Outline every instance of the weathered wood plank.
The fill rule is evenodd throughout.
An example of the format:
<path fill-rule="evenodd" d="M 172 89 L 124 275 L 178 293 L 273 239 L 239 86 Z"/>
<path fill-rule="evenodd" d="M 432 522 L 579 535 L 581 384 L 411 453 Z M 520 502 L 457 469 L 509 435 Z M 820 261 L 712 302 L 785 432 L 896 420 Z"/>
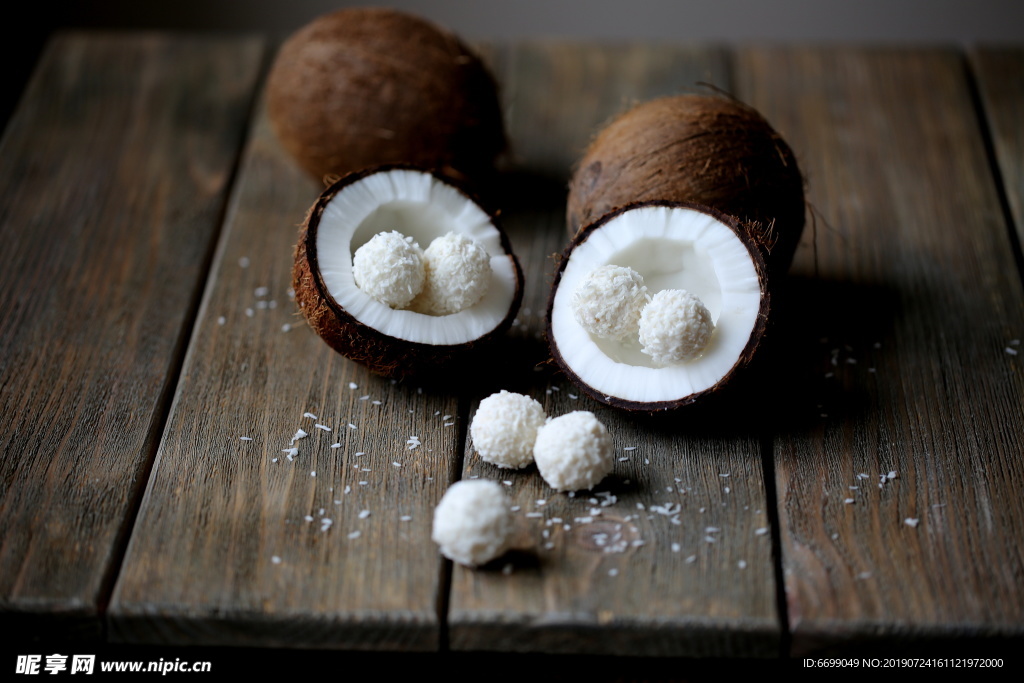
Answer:
<path fill-rule="evenodd" d="M 97 636 L 101 629 L 100 615 L 155 448 L 216 237 L 262 59 L 261 40 L 86 34 L 63 34 L 52 40 L 0 146 L 0 232 L 5 266 L 0 274 L 0 487 L 0 611 L 8 632 L 24 637 Z"/>
<path fill-rule="evenodd" d="M 1024 48 L 1005 48 L 984 47 L 973 49 L 969 55 L 991 137 L 1008 204 L 1012 213 L 1019 242 L 1024 242 L 1024 127 L 1020 124 L 1024 119 Z"/>
<path fill-rule="evenodd" d="M 460 429 L 442 427 L 459 409 L 456 395 L 390 383 L 333 352 L 308 328 L 288 294 L 297 228 L 321 188 L 304 176 L 278 146 L 261 108 L 246 156 L 156 463 L 110 608 L 112 639 L 129 642 L 419 650 L 437 650 L 439 638 L 438 597 L 441 591 L 441 560 L 430 538 L 431 511 L 456 472 Z M 291 460 L 284 451 L 300 427 L 310 435 L 295 442 L 299 453 Z M 418 435 L 423 445 L 411 450 L 406 441 Z"/>
<path fill-rule="evenodd" d="M 776 471 L 785 583 L 794 654 L 830 648 L 897 648 L 938 643 L 964 636 L 1019 638 L 1024 632 L 1024 501 L 1020 483 L 1024 474 L 1024 371 L 1019 356 L 1004 349 L 1024 335 L 1024 300 L 960 54 L 939 50 L 777 49 L 743 49 L 737 63 L 738 95 L 762 110 L 798 148 L 817 211 L 817 260 L 807 247 L 797 261 L 788 318 L 774 411 Z"/>
<path fill-rule="evenodd" d="M 564 213 L 567 181 L 572 166 L 599 125 L 634 101 L 698 89 L 702 80 L 728 89 L 730 72 L 724 51 L 659 46 L 541 45 L 514 46 L 495 55 L 504 88 L 515 160 L 510 176 L 516 179 L 503 216 L 527 276 L 524 306 L 510 340 L 508 359 L 493 377 L 483 380 L 476 400 L 500 388 L 530 394 L 542 402 L 550 417 L 576 410 L 593 410 L 613 434 L 617 460 L 613 475 L 595 489 L 600 494 L 569 496 L 551 491 L 533 466 L 523 471 L 502 470 L 482 461 L 468 442 L 463 475 L 505 481 L 518 509 L 517 552 L 481 571 L 454 566 L 449 611 L 449 636 L 451 649 L 634 655 L 775 655 L 781 638 L 758 435 L 755 430 L 686 421 L 683 425 L 634 419 L 583 398 L 564 378 L 536 365 L 548 358 L 541 334 L 554 254 L 567 243 Z"/>

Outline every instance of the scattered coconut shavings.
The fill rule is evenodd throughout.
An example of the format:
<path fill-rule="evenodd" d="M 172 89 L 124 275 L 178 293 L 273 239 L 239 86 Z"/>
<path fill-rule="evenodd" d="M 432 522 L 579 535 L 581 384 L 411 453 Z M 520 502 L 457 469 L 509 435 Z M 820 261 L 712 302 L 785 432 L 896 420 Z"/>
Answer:
<path fill-rule="evenodd" d="M 395 461 L 391 464 L 395 467 L 402 467 L 402 464 L 396 461 Z"/>
<path fill-rule="evenodd" d="M 292 328 L 291 324 L 287 323 L 284 323 L 281 328 L 282 332 L 289 332 Z"/>
<path fill-rule="evenodd" d="M 253 438 L 248 436 L 242 436 L 238 438 L 242 441 L 253 441 Z"/>
<path fill-rule="evenodd" d="M 1018 355 L 1018 350 L 1012 347 L 1007 346 L 1004 350 L 1007 354 L 1015 356 Z"/>
<path fill-rule="evenodd" d="M 358 513 L 358 518 L 361 519 L 365 519 L 371 515 L 371 514 L 370 510 L 366 509 L 362 510 Z"/>
<path fill-rule="evenodd" d="M 913 527 L 917 527 L 920 521 L 918 518 L 913 518 L 909 517 L 904 520 L 904 523 L 908 526 Z"/>
<path fill-rule="evenodd" d="M 672 552 L 678 552 L 681 550 L 681 546 L 678 542 L 673 542 L 670 547 Z"/>
<path fill-rule="evenodd" d="M 300 427 L 290 441 L 290 445 L 293 445 L 296 441 L 306 437 L 309 434 Z"/>
<path fill-rule="evenodd" d="M 866 580 L 870 578 L 871 578 L 872 574 L 868 571 L 864 571 L 857 574 L 856 578 L 860 580 Z"/>
<path fill-rule="evenodd" d="M 327 432 L 331 432 L 332 430 L 330 427 L 322 424 L 317 423 L 313 426 L 317 429 L 319 429 Z"/>
<path fill-rule="evenodd" d="M 326 517 L 321 519 L 321 532 L 325 532 L 331 527 L 333 523 L 332 519 Z"/>
<path fill-rule="evenodd" d="M 303 519 L 307 522 L 312 522 L 314 519 L 312 515 L 305 515 Z"/>
<path fill-rule="evenodd" d="M 623 451 L 632 451 L 636 449 L 638 447 L 634 446 L 628 446 L 623 448 Z"/>
<path fill-rule="evenodd" d="M 357 429 L 356 425 L 352 424 L 353 423 L 348 423 L 347 427 L 354 430 Z"/>
<path fill-rule="evenodd" d="M 361 531 L 358 530 L 351 532 L 348 534 L 348 538 L 351 539 L 356 539 L 360 537 L 361 535 Z"/>
<path fill-rule="evenodd" d="M 403 515 L 399 517 L 399 520 L 403 522 L 408 522 L 412 520 L 412 517 L 409 515 Z"/>
<path fill-rule="evenodd" d="M 690 564 L 694 563 L 697 559 L 695 555 L 690 555 L 692 556 L 687 557 L 685 561 L 686 563 Z"/>
<path fill-rule="evenodd" d="M 769 533 L 769 529 L 766 527 L 760 527 L 754 531 L 755 535 L 760 536 L 761 536 L 765 535 Z"/>
<path fill-rule="evenodd" d="M 856 501 L 852 498 L 848 498 L 844 499 L 844 504 L 852 504 Z"/>
<path fill-rule="evenodd" d="M 316 471 L 311 471 L 310 474 L 311 477 L 316 477 Z"/>
<path fill-rule="evenodd" d="M 254 295 L 257 297 L 264 297 L 268 295 L 270 290 L 265 286 L 261 286 L 254 289 Z"/>
<path fill-rule="evenodd" d="M 248 317 L 252 317 L 256 314 L 253 308 L 246 308 L 245 311 L 245 315 Z"/>
<path fill-rule="evenodd" d="M 737 564 L 738 568 L 742 570 L 746 568 L 748 563 L 744 560 L 739 560 Z"/>
<path fill-rule="evenodd" d="M 293 460 L 298 453 L 298 448 L 288 448 L 286 449 L 282 449 L 282 452 L 286 453 L 289 461 Z"/>
<path fill-rule="evenodd" d="M 422 445 L 422 444 L 418 436 L 412 434 L 406 442 L 408 450 L 412 450 L 417 448 Z"/>
<path fill-rule="evenodd" d="M 220 325 L 225 325 L 226 323 L 226 317 L 224 316 L 219 316 L 217 320 L 219 326 Z"/>
<path fill-rule="evenodd" d="M 341 447 L 341 443 L 339 442 L 335 443 L 330 445 L 332 446 L 329 446 L 333 449 L 336 449 Z"/>
<path fill-rule="evenodd" d="M 282 560 L 283 559 L 279 556 L 275 555 L 271 557 L 271 562 L 276 565 L 281 564 Z"/>
<path fill-rule="evenodd" d="M 316 415 L 310 412 L 304 412 L 302 417 L 310 418 L 317 421 L 318 417 Z"/>
<path fill-rule="evenodd" d="M 609 576 L 614 577 L 618 575 L 619 571 L 617 568 L 613 568 L 609 569 L 608 574 Z"/>
<path fill-rule="evenodd" d="M 358 389 L 358 385 L 354 382 L 350 382 L 348 385 L 349 389 L 352 390 Z"/>
<path fill-rule="evenodd" d="M 359 457 L 365 455 L 365 452 L 356 452 L 354 455 L 354 457 Z"/>
<path fill-rule="evenodd" d="M 241 256 L 238 261 L 238 265 L 242 268 L 248 268 L 251 263 L 250 259 L 246 256 Z"/>

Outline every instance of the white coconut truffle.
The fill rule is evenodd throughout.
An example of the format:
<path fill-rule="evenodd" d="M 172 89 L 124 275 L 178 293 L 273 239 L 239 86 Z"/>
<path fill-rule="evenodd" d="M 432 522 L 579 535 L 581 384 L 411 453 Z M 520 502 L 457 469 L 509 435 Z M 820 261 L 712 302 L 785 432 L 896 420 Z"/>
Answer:
<path fill-rule="evenodd" d="M 540 474 L 551 487 L 560 491 L 572 491 L 592 488 L 611 472 L 613 465 L 612 440 L 605 426 L 590 411 L 575 411 L 550 420 L 539 429 L 534 447 L 534 457 Z"/>
<path fill-rule="evenodd" d="M 546 415 L 541 404 L 531 397 L 503 390 L 482 400 L 473 418 L 470 428 L 473 444 L 483 460 L 502 468 L 523 468 L 533 462 L 533 451 L 538 429 L 545 424 Z"/>
<path fill-rule="evenodd" d="M 473 567 L 485 564 L 501 555 L 508 549 L 514 526 L 511 505 L 500 485 L 493 481 L 485 480 L 464 480 L 454 484 L 448 489 L 435 509 L 432 530 L 432 538 L 446 557 L 461 564 Z"/>
<path fill-rule="evenodd" d="M 380 302 L 397 309 L 405 308 L 422 290 L 425 278 L 423 251 L 411 237 L 407 237 L 396 231 L 378 233 L 355 251 L 353 259 L 353 274 L 356 285 L 367 294 Z"/>
<path fill-rule="evenodd" d="M 471 307 L 483 298 L 487 291 L 492 275 L 489 253 L 479 243 L 464 235 L 450 232 L 433 240 L 424 252 L 425 282 L 422 291 L 410 307 L 414 311 L 437 316 L 453 314 Z"/>
<path fill-rule="evenodd" d="M 642 309 L 649 299 L 642 276 L 631 268 L 609 264 L 596 269 L 580 284 L 573 294 L 571 305 L 575 320 L 586 331 L 597 337 L 621 341 L 631 341 L 637 338 L 638 323 Z"/>
<path fill-rule="evenodd" d="M 681 363 L 697 358 L 708 345 L 714 328 L 711 315 L 699 298 L 684 290 L 662 290 L 653 296 L 651 300 L 643 309 L 639 323 L 639 340 L 642 346 L 642 351 L 656 361 L 667 365 Z"/>

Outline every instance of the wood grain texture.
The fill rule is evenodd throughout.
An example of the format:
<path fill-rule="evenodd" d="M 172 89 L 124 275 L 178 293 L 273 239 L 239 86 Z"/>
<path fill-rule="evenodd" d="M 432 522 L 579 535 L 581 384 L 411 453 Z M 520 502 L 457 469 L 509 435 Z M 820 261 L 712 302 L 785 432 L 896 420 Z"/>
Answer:
<path fill-rule="evenodd" d="M 1004 190 L 1014 221 L 1019 243 L 1024 241 L 1024 127 L 1020 124 L 1024 119 L 1024 48 L 1010 48 L 980 47 L 969 52 L 969 57 L 995 153 Z"/>
<path fill-rule="evenodd" d="M 792 329 L 774 406 L 776 473 L 788 612 L 794 654 L 830 650 L 883 652 L 956 641 L 958 651 L 988 639 L 1019 638 L 1024 632 L 1024 502 L 1020 483 L 1024 477 L 1024 367 L 1007 346 L 1024 335 L 1024 300 L 960 54 L 943 50 L 742 49 L 737 62 L 737 94 L 758 108 L 789 138 L 805 166 L 817 212 L 816 261 L 809 241 L 798 260 L 786 325 Z"/>
<path fill-rule="evenodd" d="M 127 642 L 372 649 L 437 650 L 439 635 L 438 605 L 443 565 L 430 537 L 431 511 L 455 473 L 460 444 L 456 393 L 391 383 L 336 354 L 310 330 L 289 295 L 293 252 L 300 223 L 320 191 L 280 149 L 261 108 L 245 158 L 162 443 L 110 608 L 112 639 Z M 285 451 L 300 428 L 309 435 L 294 442 L 298 452 L 291 460 Z M 418 436 L 422 445 L 410 449 L 410 436 Z"/>
<path fill-rule="evenodd" d="M 101 629 L 100 615 L 155 448 L 216 235 L 254 91 L 263 49 L 261 40 L 62 33 L 51 42 L 0 146 L 0 239 L 4 246 L 0 288 L 0 447 L 0 620 L 21 637 L 97 636 Z"/>
<path fill-rule="evenodd" d="M 660 47 L 538 44 L 510 47 L 493 55 L 505 93 L 514 161 L 507 178 L 511 191 L 503 215 L 526 274 L 525 304 L 508 340 L 509 352 L 492 376 L 481 382 L 474 401 L 503 388 L 540 399 L 550 417 L 581 409 L 595 412 L 614 436 L 616 462 L 613 474 L 591 494 L 560 495 L 545 484 L 534 466 L 521 471 L 501 470 L 483 461 L 468 441 L 463 476 L 503 480 L 517 508 L 516 551 L 480 571 L 454 566 L 448 617 L 451 649 L 633 655 L 776 655 L 780 636 L 759 440 L 756 431 L 741 424 L 724 425 L 714 416 L 680 418 L 673 422 L 632 418 L 592 402 L 542 363 L 549 356 L 541 334 L 554 263 L 551 256 L 566 246 L 565 199 L 570 170 L 597 127 L 631 103 L 660 95 L 699 90 L 700 80 L 729 88 L 728 62 L 723 51 Z"/>

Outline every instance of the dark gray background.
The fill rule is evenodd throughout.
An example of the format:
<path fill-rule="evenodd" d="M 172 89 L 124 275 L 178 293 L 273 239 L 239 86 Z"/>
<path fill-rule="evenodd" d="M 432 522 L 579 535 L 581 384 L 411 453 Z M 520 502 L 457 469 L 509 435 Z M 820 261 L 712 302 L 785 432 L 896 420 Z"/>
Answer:
<path fill-rule="evenodd" d="M 559 39 L 704 43 L 766 43 L 775 42 L 887 44 L 1024 44 L 1024 0 L 397 0 L 386 4 L 424 16 L 472 40 Z M 49 34 L 60 28 L 162 29 L 231 32 L 257 32 L 280 39 L 318 15 L 347 6 L 373 4 L 340 0 L 45 0 L 6 6 L 4 40 L 0 41 L 0 127 L 6 122 Z"/>
<path fill-rule="evenodd" d="M 690 41 L 905 41 L 922 42 L 1024 41 L 1024 0 L 398 0 L 386 4 L 426 16 L 472 39 L 498 39 L 540 37 Z M 56 0 L 42 8 L 49 20 L 68 25 L 188 28 L 288 32 L 320 14 L 342 7 L 375 3 L 328 0 L 82 0 L 75 2 Z"/>

